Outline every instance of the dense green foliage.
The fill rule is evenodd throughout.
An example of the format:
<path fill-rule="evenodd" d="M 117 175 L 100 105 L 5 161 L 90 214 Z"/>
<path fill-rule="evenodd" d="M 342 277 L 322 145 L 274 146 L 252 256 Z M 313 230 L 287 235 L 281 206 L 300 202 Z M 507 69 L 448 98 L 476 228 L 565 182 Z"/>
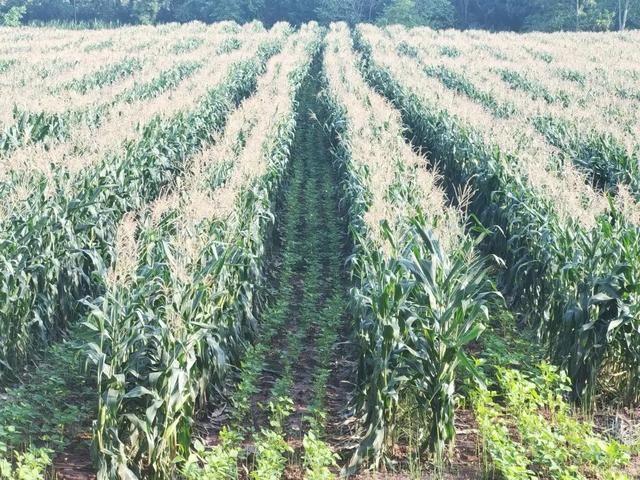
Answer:
<path fill-rule="evenodd" d="M 481 28 L 495 30 L 621 30 L 638 27 L 640 20 L 640 0 L 534 0 L 523 2 L 514 2 L 510 0 L 388 0 L 343 1 L 339 0 L 227 0 L 223 1 L 203 0 L 80 0 L 72 2 L 65 0 L 0 0 L 0 24 L 13 25 L 28 22 L 52 22 L 75 23 L 82 22 L 115 23 L 143 23 L 199 21 L 210 22 L 225 20 L 244 22 L 257 19 L 269 25 L 283 19 L 296 25 L 312 20 L 323 22 L 338 21 L 357 22 L 400 23 L 410 26 L 427 25 L 436 28 Z"/>
<path fill-rule="evenodd" d="M 256 343 L 245 351 L 238 376 L 238 382 L 230 396 L 231 412 L 220 433 L 221 441 L 209 452 L 197 444 L 183 470 L 187 479 L 215 480 L 222 478 L 238 478 L 238 470 L 246 468 L 252 480 L 266 480 L 281 478 L 290 461 L 293 451 L 288 442 L 294 437 L 302 441 L 305 479 L 329 479 L 329 469 L 335 462 L 334 455 L 323 440 L 326 411 L 327 384 L 330 373 L 330 361 L 346 305 L 342 271 L 344 249 L 338 205 L 339 183 L 331 167 L 326 134 L 321 124 L 298 117 L 290 126 L 295 127 L 284 185 L 273 198 L 279 198 L 279 207 L 275 212 L 276 225 L 270 275 L 277 281 L 268 307 L 258 315 Z M 320 121 L 323 116 L 316 97 L 319 63 L 314 62 L 298 93 L 297 102 L 299 113 L 310 109 Z M 242 446 L 248 442 L 255 443 L 255 457 L 248 454 Z M 308 391 L 294 388 L 301 380 L 310 382 Z M 315 358 L 312 372 L 309 354 Z M 293 423 L 301 426 L 300 431 L 291 427 Z"/>
<path fill-rule="evenodd" d="M 104 269 L 112 259 L 112 242 L 118 222 L 123 215 L 157 196 L 179 172 L 183 161 L 208 142 L 217 129 L 222 129 L 228 113 L 255 88 L 255 83 L 267 59 L 281 47 L 276 42 L 262 44 L 255 58 L 233 64 L 222 84 L 213 87 L 199 105 L 199 109 L 189 114 L 181 113 L 170 119 L 156 118 L 144 127 L 141 140 L 130 145 L 123 157 L 107 159 L 98 171 L 90 171 L 78 178 L 79 192 L 75 198 L 69 198 L 64 194 L 49 196 L 43 191 L 33 198 L 33 209 L 24 214 L 11 217 L 3 224 L 6 232 L 2 242 L 2 263 L 13 273 L 5 275 L 2 285 L 2 302 L 4 307 L 0 313 L 0 377 L 11 376 L 33 353 L 35 345 L 41 346 L 56 338 L 78 312 L 77 299 L 103 291 Z M 67 287 L 61 286 L 68 279 Z"/>
<path fill-rule="evenodd" d="M 498 225 L 505 234 L 504 240 L 494 235 L 484 248 L 506 260 L 507 269 L 501 282 L 503 290 L 526 315 L 532 315 L 549 347 L 553 359 L 566 368 L 573 383 L 574 395 L 590 402 L 596 392 L 599 375 L 606 363 L 623 371 L 616 378 L 616 389 L 631 398 L 637 395 L 636 373 L 640 360 L 635 342 L 637 311 L 636 265 L 640 247 L 635 227 L 625 222 L 618 212 L 613 211 L 598 218 L 593 228 L 587 230 L 574 223 L 567 226 L 559 218 L 548 201 L 540 197 L 506 167 L 513 160 L 497 146 L 488 145 L 472 127 L 464 124 L 446 110 L 414 94 L 385 69 L 370 61 L 370 46 L 358 36 L 360 47 L 366 59 L 364 71 L 370 81 L 400 108 L 416 139 L 437 161 L 452 189 L 472 180 L 477 192 L 471 207 L 485 225 Z"/>
<path fill-rule="evenodd" d="M 327 29 L 312 21 L 296 30 L 282 21 L 268 32 L 256 21 L 243 28 L 226 21 L 207 29 L 201 24 L 127 28 L 147 40 L 104 38 L 105 31 L 79 32 L 57 29 L 0 29 L 0 35 L 20 40 L 15 58 L 0 61 L 2 81 L 14 73 L 22 85 L 58 60 L 31 61 L 45 32 L 63 44 L 52 51 L 91 57 L 122 50 L 95 66 L 32 85 L 46 99 L 61 95 L 62 110 L 17 103 L 4 109 L 0 156 L 8 165 L 0 174 L 0 240 L 0 339 L 0 480 L 66 479 L 70 469 L 103 480 L 170 479 L 325 480 L 371 468 L 421 478 L 475 478 L 527 480 L 629 480 L 637 477 L 640 425 L 635 415 L 640 398 L 640 186 L 637 141 L 606 125 L 636 126 L 637 72 L 607 64 L 610 45 L 638 44 L 638 34 L 495 34 L 334 23 Z M 443 27 L 460 21 L 458 5 L 445 0 L 382 0 L 365 13 L 343 4 L 323 4 L 312 15 L 338 15 L 352 22 L 367 15 L 382 25 L 398 22 Z M 161 21 L 168 6 L 135 0 L 117 7 L 144 22 Z M 83 134 L 106 138 L 114 150 L 97 150 L 81 169 L 66 152 L 85 153 Z M 225 3 L 225 15 L 241 20 L 266 12 L 264 4 Z M 148 32 L 173 35 L 155 55 L 171 54 L 169 61 L 156 63 L 141 45 L 155 44 Z M 131 136 L 107 137 L 113 124 L 141 112 Z M 587 105 L 604 122 L 590 124 L 574 113 Z M 13 6 L 4 23 L 16 23 L 27 9 Z M 597 37 L 605 46 L 582 50 L 578 44 Z M 50 153 L 51 165 L 22 164 Z M 578 203 L 556 191 L 584 191 Z M 527 127 L 539 142 L 528 144 L 530 136 L 510 137 Z M 306 19 L 302 1 L 287 14 Z M 624 66 L 638 63 L 631 54 L 613 60 Z M 205 29 L 224 34 L 211 40 L 201 34 Z M 66 41 L 80 32 L 82 45 Z"/>

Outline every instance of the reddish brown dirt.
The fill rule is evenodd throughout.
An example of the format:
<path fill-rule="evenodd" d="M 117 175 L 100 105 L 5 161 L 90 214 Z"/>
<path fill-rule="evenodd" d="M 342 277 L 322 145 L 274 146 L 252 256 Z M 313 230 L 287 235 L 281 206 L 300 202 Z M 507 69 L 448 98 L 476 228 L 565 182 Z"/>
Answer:
<path fill-rule="evenodd" d="M 338 453 L 343 459 L 347 459 L 350 450 L 356 446 L 357 439 L 355 430 L 356 420 L 349 408 L 348 401 L 352 396 L 354 386 L 355 370 L 354 345 L 349 341 L 342 341 L 337 344 L 331 366 L 332 370 L 327 387 L 326 399 L 328 416 L 326 424 L 327 440 L 333 451 Z M 348 337 L 343 331 L 340 338 L 344 339 Z"/>
<path fill-rule="evenodd" d="M 444 475 L 444 479 L 469 480 L 474 480 L 483 478 L 483 467 L 481 453 L 480 451 L 481 447 L 477 424 L 474 416 L 472 410 L 457 410 L 455 419 L 456 435 L 455 446 Z"/>
<path fill-rule="evenodd" d="M 393 461 L 397 464 L 397 471 L 389 472 L 371 472 L 364 469 L 350 478 L 356 480 L 406 480 L 418 478 L 429 479 L 440 478 L 444 480 L 480 480 L 485 478 L 482 459 L 480 452 L 480 443 L 476 421 L 471 411 L 461 409 L 456 412 L 455 426 L 456 430 L 456 439 L 452 450 L 447 456 L 447 463 L 438 477 L 432 467 L 423 462 L 422 472 L 413 474 L 409 473 L 406 445 L 400 445 L 395 449 Z"/>
<path fill-rule="evenodd" d="M 90 448 L 90 434 L 84 434 L 80 435 L 61 453 L 57 455 L 53 462 L 54 468 L 54 478 L 57 480 L 94 480 L 96 477 L 92 462 Z"/>

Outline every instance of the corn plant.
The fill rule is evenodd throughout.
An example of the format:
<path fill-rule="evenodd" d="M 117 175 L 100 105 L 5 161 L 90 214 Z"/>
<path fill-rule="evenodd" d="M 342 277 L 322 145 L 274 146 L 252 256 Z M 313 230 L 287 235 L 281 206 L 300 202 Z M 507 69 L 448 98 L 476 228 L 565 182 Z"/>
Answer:
<path fill-rule="evenodd" d="M 534 99 L 542 98 L 548 103 L 553 103 L 558 101 L 562 101 L 566 104 L 568 103 L 567 99 L 562 97 L 561 94 L 559 99 L 549 91 L 545 86 L 530 78 L 522 74 L 517 71 L 505 68 L 500 68 L 498 72 L 503 81 L 507 83 L 511 88 L 525 91 Z"/>
<path fill-rule="evenodd" d="M 410 151 L 402 153 L 401 126 L 388 121 L 389 115 L 376 100 L 376 111 L 371 108 L 373 92 L 369 91 L 357 72 L 346 33 L 337 26 L 332 32 L 325 62 L 329 83 L 327 101 L 333 113 L 332 124 L 337 139 L 334 147 L 337 161 L 344 173 L 344 203 L 349 205 L 350 227 L 355 248 L 351 261 L 351 269 L 355 284 L 352 290 L 353 315 L 358 319 L 359 357 L 355 403 L 364 432 L 347 472 L 352 471 L 366 459 L 377 465 L 386 457 L 395 439 L 400 407 L 419 406 L 412 411 L 418 424 L 420 447 L 434 452 L 438 460 L 442 460 L 445 445 L 454 438 L 455 382 L 457 374 L 462 368 L 475 374 L 472 363 L 464 351 L 465 344 L 479 337 L 488 314 L 486 302 L 493 293 L 484 260 L 472 254 L 473 242 L 459 238 L 457 248 L 445 249 L 434 233 L 435 225 L 444 219 L 426 217 L 419 199 L 435 193 L 423 191 L 417 182 Z M 388 182 L 384 197 L 376 197 L 372 189 L 381 189 L 384 185 L 369 185 L 372 169 L 362 149 L 354 144 L 353 135 L 364 135 L 392 161 L 395 174 Z M 368 221 L 365 216 L 374 203 L 387 204 L 390 211 L 397 207 L 397 217 L 380 219 L 379 226 Z M 362 116 L 349 116 L 349 107 L 356 99 L 372 111 L 368 112 L 369 119 L 360 124 Z M 350 62 L 334 66 L 337 51 Z M 370 234 L 374 228 L 380 231 L 377 239 Z M 352 124 L 357 124 L 357 134 L 352 131 Z"/>
<path fill-rule="evenodd" d="M 267 42 L 261 46 L 255 58 L 241 61 L 233 65 L 222 83 L 212 88 L 193 112 L 181 113 L 170 119 L 156 118 L 145 126 L 138 141 L 128 144 L 124 155 L 107 159 L 94 169 L 79 174 L 75 181 L 78 185 L 76 196 L 68 198 L 63 188 L 49 195 L 46 184 L 39 185 L 40 190 L 34 193 L 30 209 L 25 212 L 17 212 L 5 221 L 3 227 L 7 233 L 2 239 L 0 262 L 8 273 L 2 280 L 2 310 L 0 316 L 0 376 L 4 377 L 30 357 L 43 345 L 56 338 L 83 309 L 77 301 L 87 296 L 95 296 L 102 291 L 105 270 L 113 258 L 112 244 L 117 224 L 124 213 L 136 209 L 159 195 L 180 173 L 183 161 L 211 140 L 216 131 L 221 129 L 229 112 L 254 89 L 258 77 L 264 69 L 267 59 L 280 49 L 278 40 Z"/>
<path fill-rule="evenodd" d="M 281 112 L 277 123 L 268 131 L 257 154 L 268 160 L 268 170 L 260 177 L 247 179 L 248 188 L 238 192 L 232 216 L 227 222 L 205 222 L 198 227 L 207 242 L 188 263 L 187 279 L 174 266 L 176 259 L 186 258 L 179 245 L 167 241 L 178 229 L 175 222 L 183 215 L 168 211 L 160 222 L 141 221 L 137 236 L 138 264 L 136 271 L 124 284 L 113 285 L 101 299 L 94 303 L 85 326 L 96 333 L 96 341 L 88 345 L 87 355 L 98 368 L 98 388 L 101 394 L 94 434 L 94 443 L 98 454 L 100 479 L 123 477 L 166 478 L 174 473 L 180 460 L 189 456 L 193 422 L 196 412 L 224 383 L 231 366 L 238 363 L 240 352 L 255 330 L 255 316 L 262 306 L 262 288 L 265 276 L 265 259 L 273 218 L 273 203 L 288 162 L 289 148 L 295 127 L 295 112 Z M 308 58 L 304 56 L 287 77 L 294 95 L 308 65 Z M 312 51 L 316 43 L 311 29 L 307 47 Z M 267 96 L 271 90 L 265 89 L 260 93 Z"/>
<path fill-rule="evenodd" d="M 84 48 L 84 52 L 87 53 L 92 52 L 99 51 L 112 48 L 114 44 L 113 40 L 109 39 L 104 41 L 92 43 L 88 45 Z"/>
<path fill-rule="evenodd" d="M 486 250 L 503 258 L 508 266 L 501 282 L 503 291 L 524 314 L 537 326 L 555 361 L 566 367 L 572 380 L 574 396 L 591 404 L 598 389 L 597 379 L 605 364 L 620 372 L 615 389 L 630 401 L 638 395 L 636 374 L 626 375 L 625 371 L 636 372 L 638 364 L 637 350 L 633 345 L 637 326 L 636 305 L 637 285 L 634 265 L 638 265 L 638 229 L 628 223 L 614 211 L 599 218 L 592 230 L 587 230 L 576 222 L 561 220 L 551 203 L 534 192 L 519 175 L 508 168 L 516 160 L 497 146 L 487 144 L 478 133 L 428 97 L 405 88 L 386 68 L 375 64 L 370 46 L 360 34 L 355 37 L 364 56 L 362 67 L 368 79 L 402 110 L 405 119 L 419 143 L 430 152 L 433 159 L 445 173 L 450 189 L 472 182 L 477 191 L 470 208 L 485 225 L 497 225 L 501 234 L 488 237 L 484 244 Z"/>
<path fill-rule="evenodd" d="M 240 48 L 241 44 L 242 44 L 241 40 L 236 37 L 229 37 L 219 44 L 216 50 L 217 53 L 227 53 Z"/>
<path fill-rule="evenodd" d="M 367 448 L 375 451 L 390 447 L 398 409 L 398 403 L 410 399 L 423 409 L 428 407 L 421 443 L 442 458 L 445 445 L 454 438 L 455 383 L 457 372 L 461 368 L 474 373 L 473 364 L 464 351 L 465 345 L 479 336 L 488 315 L 485 304 L 491 292 L 484 262 L 478 259 L 469 261 L 469 252 L 461 251 L 454 256 L 444 251 L 427 226 L 425 219 L 419 216 L 412 220 L 412 231 L 403 239 L 388 239 L 403 246 L 390 261 L 368 251 L 354 264 L 354 271 L 360 279 L 360 290 L 357 294 L 361 321 L 361 358 L 358 371 L 361 407 L 365 412 L 365 422 L 369 427 L 360 449 L 363 455 Z"/>
<path fill-rule="evenodd" d="M 19 62 L 15 59 L 2 59 L 4 60 L 0 60 L 0 74 L 3 74 L 10 70 L 13 66 L 17 64 Z"/>
<path fill-rule="evenodd" d="M 78 79 L 73 80 L 62 86 L 63 89 L 70 90 L 83 94 L 91 90 L 100 88 L 112 84 L 125 77 L 130 76 L 141 69 L 143 64 L 138 58 L 126 58 L 121 61 L 113 64 L 107 65 L 97 70 Z"/>
<path fill-rule="evenodd" d="M 182 54 L 196 49 L 204 43 L 204 39 L 200 37 L 188 37 L 180 40 L 172 45 L 169 49 L 170 52 L 176 54 Z"/>
<path fill-rule="evenodd" d="M 587 79 L 587 75 L 584 73 L 578 70 L 570 68 L 559 68 L 554 72 L 559 78 L 576 83 L 582 87 L 584 87 L 586 83 Z"/>
<path fill-rule="evenodd" d="M 73 118 L 77 113 L 60 114 L 56 113 L 40 112 L 29 112 L 21 111 L 16 107 L 14 107 L 13 115 L 14 119 L 14 123 L 6 128 L 0 136 L 0 151 L 7 152 L 16 149 L 29 142 L 38 142 L 45 139 L 60 140 L 68 137 L 70 124 L 73 123 Z"/>

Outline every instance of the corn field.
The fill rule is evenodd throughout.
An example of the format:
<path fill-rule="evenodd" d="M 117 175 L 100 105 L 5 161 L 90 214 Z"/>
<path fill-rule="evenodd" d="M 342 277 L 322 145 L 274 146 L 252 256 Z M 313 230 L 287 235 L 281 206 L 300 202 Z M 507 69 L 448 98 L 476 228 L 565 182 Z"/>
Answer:
<path fill-rule="evenodd" d="M 638 33 L 512 34 L 334 23 L 301 25 L 219 22 L 77 30 L 43 27 L 0 28 L 0 391 L 0 480 L 54 479 L 149 480 L 395 478 L 510 479 L 631 479 L 640 477 L 640 108 Z"/>

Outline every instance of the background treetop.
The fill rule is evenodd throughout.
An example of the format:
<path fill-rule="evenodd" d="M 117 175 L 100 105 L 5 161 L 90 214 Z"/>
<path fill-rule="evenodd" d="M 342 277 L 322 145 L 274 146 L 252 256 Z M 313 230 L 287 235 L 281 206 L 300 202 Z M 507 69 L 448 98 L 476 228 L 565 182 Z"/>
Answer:
<path fill-rule="evenodd" d="M 621 30 L 638 27 L 640 20 L 640 0 L 0 0 L 0 24 L 17 25 L 26 23 L 55 22 L 70 24 L 127 24 L 199 21 L 208 22 L 231 20 L 242 23 L 257 19 L 269 26 L 282 19 L 296 25 L 312 20 L 324 23 L 341 20 L 353 24 L 361 22 L 384 24 L 400 23 L 409 26 L 425 25 L 434 28 L 472 28 L 496 30 L 528 31 L 585 30 L 590 31 Z"/>

